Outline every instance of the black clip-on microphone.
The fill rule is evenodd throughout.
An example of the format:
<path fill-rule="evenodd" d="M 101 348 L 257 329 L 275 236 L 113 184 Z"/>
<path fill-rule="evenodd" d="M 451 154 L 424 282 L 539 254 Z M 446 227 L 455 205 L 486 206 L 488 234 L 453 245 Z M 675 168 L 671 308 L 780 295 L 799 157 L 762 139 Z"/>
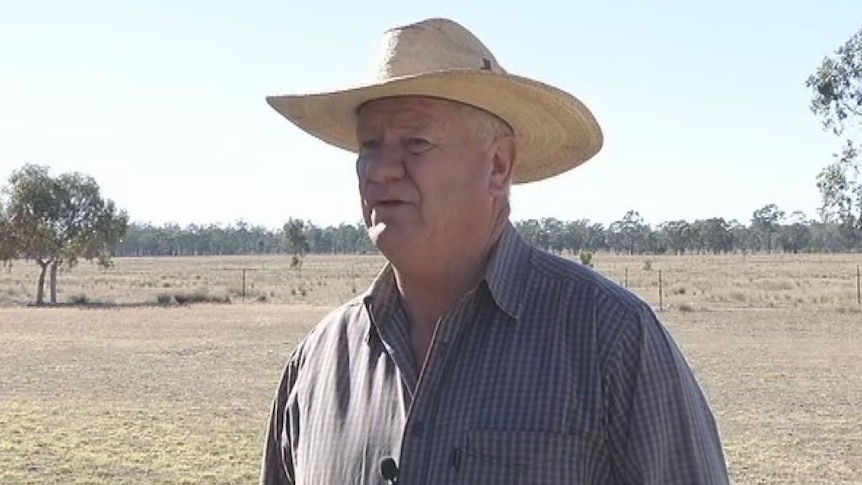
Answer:
<path fill-rule="evenodd" d="M 387 481 L 393 485 L 396 485 L 399 472 L 399 470 L 394 458 L 390 457 L 385 457 L 381 459 L 379 465 L 381 474 Z"/>

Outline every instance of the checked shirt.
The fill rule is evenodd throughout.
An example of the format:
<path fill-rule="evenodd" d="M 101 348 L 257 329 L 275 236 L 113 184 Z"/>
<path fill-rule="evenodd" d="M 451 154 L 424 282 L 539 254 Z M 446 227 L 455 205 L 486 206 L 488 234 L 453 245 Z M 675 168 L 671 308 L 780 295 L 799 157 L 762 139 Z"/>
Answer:
<path fill-rule="evenodd" d="M 381 461 L 391 458 L 397 466 L 397 483 L 402 485 L 611 484 L 699 485 L 729 483 L 717 426 L 706 399 L 679 347 L 648 305 L 627 290 L 589 268 L 530 246 L 509 223 L 491 256 L 482 282 L 440 320 L 424 370 L 417 369 L 412 356 L 407 318 L 396 287 L 392 268 L 386 265 L 365 293 L 331 312 L 299 343 L 288 361 L 275 396 L 265 442 L 260 479 L 262 485 L 337 485 L 390 483 L 381 471 Z"/>

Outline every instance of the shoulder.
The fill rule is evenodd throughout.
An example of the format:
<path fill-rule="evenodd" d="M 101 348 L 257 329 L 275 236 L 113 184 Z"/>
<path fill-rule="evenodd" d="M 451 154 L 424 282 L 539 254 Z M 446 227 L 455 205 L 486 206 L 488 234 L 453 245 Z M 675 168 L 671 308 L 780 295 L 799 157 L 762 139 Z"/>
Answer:
<path fill-rule="evenodd" d="M 568 301 L 577 305 L 591 303 L 599 305 L 598 311 L 605 308 L 615 307 L 622 311 L 634 313 L 640 313 L 648 304 L 639 296 L 602 273 L 592 268 L 572 260 L 537 248 L 533 248 L 530 255 L 530 263 L 532 275 L 540 282 L 560 287 L 568 297 Z M 572 299 L 573 294 L 582 295 L 582 299 Z"/>
<path fill-rule="evenodd" d="M 329 353 L 338 350 L 338 346 L 353 342 L 366 337 L 370 323 L 364 312 L 364 296 L 360 295 L 334 308 L 323 315 L 296 345 L 291 354 L 288 365 L 298 368 L 304 366 L 310 357 L 321 359 L 326 359 Z"/>
<path fill-rule="evenodd" d="M 532 249 L 530 257 L 530 274 L 525 285 L 525 303 L 528 315 L 543 317 L 552 312 L 560 323 L 568 328 L 567 332 L 579 338 L 588 338 L 596 344 L 595 351 L 600 362 L 604 362 L 622 348 L 637 347 L 643 339 L 671 340 L 671 336 L 651 306 L 642 297 L 600 272 L 578 262 L 538 249 Z"/>

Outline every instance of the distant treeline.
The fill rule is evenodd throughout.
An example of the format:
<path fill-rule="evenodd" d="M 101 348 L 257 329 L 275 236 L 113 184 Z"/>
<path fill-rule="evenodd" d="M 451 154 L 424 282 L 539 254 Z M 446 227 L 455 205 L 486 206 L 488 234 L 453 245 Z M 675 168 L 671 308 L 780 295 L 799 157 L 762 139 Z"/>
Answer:
<path fill-rule="evenodd" d="M 629 254 L 665 254 L 751 252 L 853 252 L 862 250 L 862 231 L 856 228 L 806 219 L 803 213 L 795 212 L 788 217 L 773 204 L 754 212 L 748 225 L 718 217 L 690 222 L 684 220 L 668 221 L 655 226 L 645 223 L 637 211 L 630 211 L 621 219 L 606 226 L 584 219 L 569 221 L 550 218 L 519 220 L 514 223 L 525 238 L 541 248 L 554 252 L 575 254 L 581 251 L 604 251 Z M 184 227 L 174 224 L 157 225 L 137 223 L 130 224 L 124 241 L 116 247 L 116 256 L 218 255 L 267 254 L 367 254 L 378 252 L 369 239 L 362 223 L 320 227 L 311 222 L 291 219 L 283 228 L 274 230 L 242 221 L 226 225 L 189 225 Z"/>
<path fill-rule="evenodd" d="M 133 223 L 129 225 L 125 238 L 116 248 L 116 256 L 173 256 L 196 255 L 235 255 L 292 253 L 293 241 L 285 236 L 289 232 L 289 223 L 280 229 L 274 230 L 257 225 L 253 225 L 241 220 L 234 224 L 222 225 L 213 224 L 205 225 L 190 224 L 184 227 L 172 223 L 156 226 L 149 223 Z M 321 227 L 305 221 L 301 226 L 299 238 L 302 253 L 327 254 L 360 254 L 378 252 L 368 237 L 364 224 L 351 225 L 344 223 L 337 226 Z"/>

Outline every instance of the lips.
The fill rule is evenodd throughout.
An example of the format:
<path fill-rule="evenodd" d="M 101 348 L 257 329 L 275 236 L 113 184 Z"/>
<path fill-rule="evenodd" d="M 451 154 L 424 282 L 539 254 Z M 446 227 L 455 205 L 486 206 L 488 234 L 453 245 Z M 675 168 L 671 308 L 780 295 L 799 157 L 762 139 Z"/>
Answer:
<path fill-rule="evenodd" d="M 403 191 L 377 185 L 370 185 L 364 191 L 365 205 L 370 209 L 385 209 L 402 207 L 411 204 L 411 197 Z"/>
<path fill-rule="evenodd" d="M 406 207 L 408 207 L 408 203 L 403 201 L 397 200 L 389 200 L 385 201 L 380 201 L 376 203 L 371 206 L 371 211 L 379 213 L 384 213 L 392 211 L 397 211 Z"/>
<path fill-rule="evenodd" d="M 389 196 L 384 196 L 382 197 L 377 197 L 369 198 L 369 207 L 373 208 L 378 207 L 396 207 L 408 204 L 408 202 L 402 198 Z"/>

